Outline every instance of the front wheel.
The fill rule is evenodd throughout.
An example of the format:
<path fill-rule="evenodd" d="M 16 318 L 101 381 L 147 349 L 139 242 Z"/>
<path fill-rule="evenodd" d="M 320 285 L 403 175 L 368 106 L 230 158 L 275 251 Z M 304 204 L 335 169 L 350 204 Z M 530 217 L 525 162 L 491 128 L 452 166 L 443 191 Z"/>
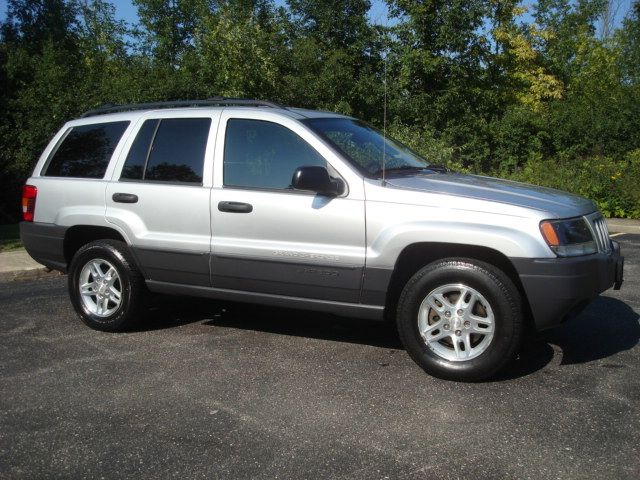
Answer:
<path fill-rule="evenodd" d="M 486 263 L 470 259 L 444 259 L 425 266 L 414 275 L 405 286 L 398 303 L 397 324 L 400 337 L 408 353 L 426 372 L 440 378 L 465 381 L 479 381 L 494 375 L 513 357 L 521 341 L 523 329 L 523 316 L 519 292 L 511 280 L 501 271 Z"/>
<path fill-rule="evenodd" d="M 136 267 L 126 245 L 122 242 L 113 240 L 99 240 L 83 246 L 74 256 L 69 269 L 68 284 L 71 301 L 80 319 L 90 327 L 98 330 L 114 332 L 126 330 L 132 327 L 138 320 L 138 315 L 145 291 L 144 281 Z"/>

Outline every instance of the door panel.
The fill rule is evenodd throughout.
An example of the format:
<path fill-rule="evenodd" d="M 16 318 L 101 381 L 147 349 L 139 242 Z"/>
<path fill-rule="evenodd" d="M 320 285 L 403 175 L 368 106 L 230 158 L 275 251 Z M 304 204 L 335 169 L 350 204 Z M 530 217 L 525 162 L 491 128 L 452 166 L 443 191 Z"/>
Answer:
<path fill-rule="evenodd" d="M 283 188 L 290 180 L 297 165 L 328 165 L 326 153 L 317 148 L 305 127 L 294 121 L 277 116 L 270 118 L 268 112 L 243 112 L 237 111 L 223 112 L 220 122 L 211 202 L 212 234 L 212 287 L 244 291 L 355 303 L 359 300 L 365 257 L 365 222 L 364 201 L 358 184 L 345 196 L 334 198 Z M 237 126 L 240 118 L 276 124 L 278 128 L 265 127 L 249 122 L 245 132 L 227 129 L 228 121 Z M 268 132 L 269 139 L 261 144 L 258 140 Z M 333 164 L 329 169 L 340 174 Z M 233 185 L 225 187 L 224 180 Z"/>
<path fill-rule="evenodd" d="M 129 153 L 126 159 L 120 159 L 115 171 L 116 179 L 108 183 L 106 191 L 106 220 L 117 226 L 129 240 L 134 254 L 146 278 L 153 280 L 210 287 L 210 202 L 213 155 L 213 144 L 219 115 L 204 115 L 191 112 L 180 114 L 173 112 L 152 112 L 137 125 L 139 135 L 132 135 L 125 150 Z"/>

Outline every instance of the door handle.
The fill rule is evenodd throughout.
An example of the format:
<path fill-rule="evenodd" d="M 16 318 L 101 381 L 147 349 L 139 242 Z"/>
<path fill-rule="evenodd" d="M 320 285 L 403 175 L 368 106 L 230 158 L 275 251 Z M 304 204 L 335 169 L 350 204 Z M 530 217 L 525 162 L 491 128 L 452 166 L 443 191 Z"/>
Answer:
<path fill-rule="evenodd" d="M 253 208 L 251 204 L 241 202 L 227 201 L 222 201 L 218 203 L 218 210 L 222 212 L 239 213 L 248 213 L 252 212 Z"/>
<path fill-rule="evenodd" d="M 112 199 L 114 202 L 123 203 L 137 203 L 138 201 L 138 196 L 134 194 L 126 193 L 115 193 L 112 195 Z"/>

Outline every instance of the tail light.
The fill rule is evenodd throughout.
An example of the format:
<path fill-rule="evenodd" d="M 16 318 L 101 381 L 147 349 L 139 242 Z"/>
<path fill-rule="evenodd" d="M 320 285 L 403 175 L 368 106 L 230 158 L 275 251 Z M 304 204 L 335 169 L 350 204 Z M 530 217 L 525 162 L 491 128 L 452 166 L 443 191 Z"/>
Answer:
<path fill-rule="evenodd" d="M 37 194 L 37 187 L 30 185 L 24 185 L 22 195 L 22 208 L 23 220 L 29 222 L 33 222 L 34 218 L 35 206 Z"/>

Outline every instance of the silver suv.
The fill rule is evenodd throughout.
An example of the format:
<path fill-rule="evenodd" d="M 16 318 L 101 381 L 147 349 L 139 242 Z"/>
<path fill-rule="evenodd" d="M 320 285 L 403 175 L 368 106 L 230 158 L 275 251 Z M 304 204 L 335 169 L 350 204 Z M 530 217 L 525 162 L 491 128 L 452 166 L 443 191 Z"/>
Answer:
<path fill-rule="evenodd" d="M 515 354 L 527 323 L 543 330 L 576 313 L 602 291 L 622 284 L 623 261 L 617 243 L 610 240 L 604 219 L 591 201 L 559 191 L 486 177 L 456 173 L 437 166 L 359 120 L 337 114 L 291 108 L 254 100 L 217 98 L 209 100 L 105 107 L 66 123 L 45 149 L 24 189 L 21 237 L 30 255 L 44 265 L 67 273 L 71 301 L 80 318 L 92 328 L 114 332 L 132 327 L 147 291 L 188 295 L 322 311 L 346 316 L 395 321 L 402 341 L 411 357 L 430 374 L 447 379 L 480 380 L 495 374 Z"/>

